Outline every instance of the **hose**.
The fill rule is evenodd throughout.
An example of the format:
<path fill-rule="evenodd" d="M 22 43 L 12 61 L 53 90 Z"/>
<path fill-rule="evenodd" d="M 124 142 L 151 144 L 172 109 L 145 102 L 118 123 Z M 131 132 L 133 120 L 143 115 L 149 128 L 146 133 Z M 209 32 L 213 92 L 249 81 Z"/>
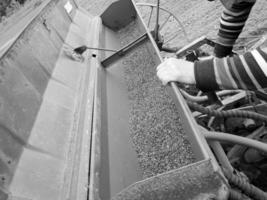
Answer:
<path fill-rule="evenodd" d="M 231 184 L 235 185 L 236 186 L 240 189 L 248 196 L 257 200 L 266 200 L 267 198 L 267 193 L 266 193 L 253 185 L 247 182 L 243 179 L 239 177 L 234 174 L 223 168 L 222 169 L 225 176 Z"/>
<path fill-rule="evenodd" d="M 267 144 L 251 139 L 238 136 L 230 134 L 218 132 L 212 131 L 208 131 L 210 132 L 202 132 L 205 138 L 209 140 L 216 140 L 228 142 L 247 146 L 261 151 L 265 153 L 267 153 Z"/>
<path fill-rule="evenodd" d="M 207 115 L 211 116 L 227 118 L 227 117 L 246 118 L 254 119 L 255 120 L 259 120 L 267 123 L 267 117 L 264 115 L 258 113 L 250 112 L 252 111 L 237 110 L 219 111 L 204 107 L 196 103 L 190 101 L 188 102 L 187 102 L 189 107 L 192 109 Z"/>
<path fill-rule="evenodd" d="M 232 189 L 230 189 L 229 192 L 229 200 L 252 200 L 244 194 L 236 190 Z"/>
<path fill-rule="evenodd" d="M 187 100 L 200 103 L 201 102 L 207 101 L 208 99 L 208 97 L 206 96 L 195 96 L 191 95 L 185 91 L 181 89 L 180 90 L 181 93 Z M 233 94 L 235 94 L 239 92 L 238 90 L 222 90 L 224 91 L 220 91 L 216 93 L 219 96 L 223 96 Z"/>
<path fill-rule="evenodd" d="M 218 161 L 222 166 L 223 167 L 232 172 L 234 171 L 234 169 L 231 164 L 226 154 L 221 145 L 218 141 L 213 141 L 209 142 L 209 144 L 211 147 Z M 208 130 L 203 127 L 199 125 L 199 128 L 201 132 L 208 132 Z"/>

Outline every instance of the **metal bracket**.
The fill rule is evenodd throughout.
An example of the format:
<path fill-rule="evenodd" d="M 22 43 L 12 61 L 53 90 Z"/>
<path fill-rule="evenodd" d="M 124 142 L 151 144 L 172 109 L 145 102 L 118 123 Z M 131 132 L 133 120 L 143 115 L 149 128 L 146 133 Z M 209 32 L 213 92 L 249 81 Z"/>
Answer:
<path fill-rule="evenodd" d="M 199 38 L 198 38 L 189 44 L 185 46 L 176 52 L 176 57 L 179 58 L 183 57 L 184 56 L 189 52 L 196 49 L 205 44 L 207 44 L 213 47 L 215 46 L 215 42 L 209 39 L 204 36 L 203 36 Z"/>

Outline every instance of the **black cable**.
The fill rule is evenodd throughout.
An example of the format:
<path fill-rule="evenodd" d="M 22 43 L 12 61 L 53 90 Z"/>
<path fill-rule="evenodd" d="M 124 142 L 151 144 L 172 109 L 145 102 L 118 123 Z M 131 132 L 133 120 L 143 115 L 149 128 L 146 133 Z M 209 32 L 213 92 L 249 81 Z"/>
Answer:
<path fill-rule="evenodd" d="M 252 111 L 237 110 L 219 111 L 204 107 L 196 103 L 188 101 L 188 103 L 187 101 L 189 107 L 194 110 L 210 116 L 212 116 L 224 118 L 232 117 L 239 118 L 248 118 L 256 120 L 259 120 L 267 123 L 267 117 L 264 115 L 258 113 L 250 112 Z"/>

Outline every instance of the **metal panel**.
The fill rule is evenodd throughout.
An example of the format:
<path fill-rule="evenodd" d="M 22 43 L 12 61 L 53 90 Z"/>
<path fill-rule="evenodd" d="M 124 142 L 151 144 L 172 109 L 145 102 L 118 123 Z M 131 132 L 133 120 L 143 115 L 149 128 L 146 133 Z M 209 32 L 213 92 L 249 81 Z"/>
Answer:
<path fill-rule="evenodd" d="M 68 16 L 63 7 L 67 0 L 63 1 L 52 0 L 44 7 L 21 33 L 1 58 L 0 63 L 1 78 L 0 89 L 1 93 L 0 98 L 1 102 L 0 133 L 0 199 L 77 199 L 86 199 L 87 195 L 88 175 L 89 154 L 88 150 L 90 141 L 87 119 L 90 122 L 90 100 L 88 96 L 89 69 L 86 65 L 90 62 L 78 63 L 68 58 L 60 51 L 64 42 L 74 45 L 86 44 L 90 45 L 87 37 L 91 30 L 91 16 L 77 11 L 75 5 L 71 0 L 69 2 L 73 5 L 73 10 Z M 76 21 L 75 25 L 71 24 L 73 16 Z M 76 34 L 77 27 L 79 27 L 79 35 Z"/>
<path fill-rule="evenodd" d="M 111 4 L 100 16 L 102 20 L 104 25 L 111 29 L 115 31 L 119 30 L 127 25 L 136 18 L 136 11 L 134 7 L 132 6 L 132 2 L 127 0 L 128 1 L 116 1 Z"/>

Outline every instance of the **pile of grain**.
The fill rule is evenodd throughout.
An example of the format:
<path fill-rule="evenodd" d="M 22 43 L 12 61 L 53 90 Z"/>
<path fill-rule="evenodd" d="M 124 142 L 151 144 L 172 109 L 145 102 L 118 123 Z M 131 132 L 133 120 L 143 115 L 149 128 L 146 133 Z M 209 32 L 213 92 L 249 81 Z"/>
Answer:
<path fill-rule="evenodd" d="M 143 44 L 134 49 L 126 56 L 121 60 L 125 66 L 125 78 L 127 86 L 130 103 L 130 121 L 131 137 L 138 155 L 140 165 L 144 173 L 144 177 L 148 177 L 187 165 L 188 164 L 194 162 L 194 160 L 190 145 L 186 138 L 182 128 L 178 112 L 171 98 L 167 93 L 166 89 L 157 78 L 155 69 L 156 65 L 147 47 L 147 44 Z M 131 24 L 126 28 L 121 31 L 119 35 L 123 45 L 124 45 L 140 36 L 141 34 L 135 24 Z"/>

